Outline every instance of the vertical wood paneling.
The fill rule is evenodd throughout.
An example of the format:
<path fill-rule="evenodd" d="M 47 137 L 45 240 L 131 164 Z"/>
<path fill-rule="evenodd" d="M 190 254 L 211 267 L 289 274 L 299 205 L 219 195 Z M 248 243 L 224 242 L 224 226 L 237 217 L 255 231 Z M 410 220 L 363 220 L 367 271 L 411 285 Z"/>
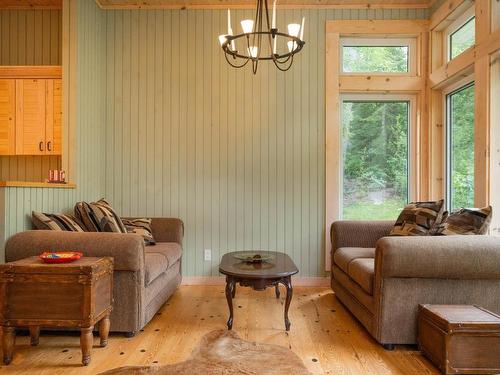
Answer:
<path fill-rule="evenodd" d="M 14 233 L 31 228 L 31 210 L 50 212 L 71 211 L 75 202 L 79 200 L 96 200 L 104 194 L 104 132 L 106 101 L 106 73 L 105 69 L 106 43 L 106 25 L 105 12 L 99 9 L 93 1 L 79 0 L 77 4 L 78 19 L 77 24 L 78 59 L 77 88 L 77 148 L 76 153 L 77 173 L 76 177 L 77 189 L 21 188 L 0 188 L 0 262 L 4 261 L 3 242 Z M 0 11 L 1 50 L 0 55 L 1 64 L 61 64 L 61 19 L 59 11 Z M 32 46 L 25 49 L 26 61 L 21 61 L 18 57 L 9 55 L 9 51 L 19 54 L 20 48 L 3 48 L 18 43 L 17 37 L 13 37 L 13 30 L 17 30 L 22 26 L 8 28 L 4 25 L 12 25 L 12 19 L 27 19 L 25 24 L 26 34 L 22 37 L 23 45 Z M 12 171 L 20 175 L 25 172 L 23 168 L 18 168 L 18 163 L 38 171 L 40 161 L 33 157 L 23 157 L 17 162 L 11 162 L 8 158 L 0 160 L 2 166 L 9 165 Z M 51 168 L 58 166 L 58 161 L 48 158 L 44 163 L 49 163 Z M 5 35 L 3 30 L 8 30 L 11 34 Z M 42 170 L 48 170 L 47 166 L 42 165 Z"/>
<path fill-rule="evenodd" d="M 123 215 L 167 216 L 180 217 L 186 226 L 183 272 L 187 276 L 218 275 L 218 261 L 226 251 L 259 248 L 286 251 L 294 258 L 304 276 L 323 276 L 324 165 L 325 151 L 325 86 L 324 82 L 325 24 L 326 19 L 402 19 L 427 17 L 427 11 L 410 9 L 346 9 L 312 10 L 283 10 L 278 13 L 279 28 L 306 15 L 306 45 L 289 72 L 281 73 L 269 63 L 260 63 L 258 75 L 253 76 L 249 68 L 238 70 L 228 67 L 217 43 L 217 36 L 226 29 L 226 10 L 133 10 L 105 12 L 107 32 L 101 39 L 106 40 L 106 174 L 105 195 Z M 239 20 L 253 16 L 252 10 L 237 10 L 233 12 L 233 28 L 240 29 Z M 203 249 L 212 249 L 212 262 L 203 261 Z"/>

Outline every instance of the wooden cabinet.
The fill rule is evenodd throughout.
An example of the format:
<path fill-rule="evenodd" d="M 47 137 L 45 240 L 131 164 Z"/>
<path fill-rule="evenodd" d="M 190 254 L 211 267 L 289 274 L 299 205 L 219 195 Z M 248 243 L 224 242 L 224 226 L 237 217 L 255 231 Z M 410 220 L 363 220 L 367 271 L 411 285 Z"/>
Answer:
<path fill-rule="evenodd" d="M 22 79 L 0 79 L 0 155 L 61 155 L 62 123 L 62 84 L 61 79 L 50 79 L 24 78 Z"/>
<path fill-rule="evenodd" d="M 10 155 L 15 154 L 15 79 L 0 79 L 0 155 Z"/>

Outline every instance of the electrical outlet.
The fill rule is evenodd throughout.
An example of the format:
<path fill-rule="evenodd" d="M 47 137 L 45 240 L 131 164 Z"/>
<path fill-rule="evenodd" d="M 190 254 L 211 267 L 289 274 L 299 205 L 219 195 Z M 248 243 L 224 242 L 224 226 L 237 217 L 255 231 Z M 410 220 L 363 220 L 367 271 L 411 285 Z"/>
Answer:
<path fill-rule="evenodd" d="M 210 261 L 212 260 L 212 256 L 211 249 L 205 249 L 204 252 L 204 260 L 206 261 Z"/>

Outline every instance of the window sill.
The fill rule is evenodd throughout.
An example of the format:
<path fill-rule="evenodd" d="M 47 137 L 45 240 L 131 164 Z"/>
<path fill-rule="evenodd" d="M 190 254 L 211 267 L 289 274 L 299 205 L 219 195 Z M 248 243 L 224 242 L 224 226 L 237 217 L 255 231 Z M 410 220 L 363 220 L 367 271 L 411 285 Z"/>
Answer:
<path fill-rule="evenodd" d="M 0 181 L 0 187 L 12 187 L 35 188 L 55 188 L 72 189 L 76 189 L 76 184 L 71 182 L 65 183 L 53 183 L 43 182 L 21 181 Z"/>

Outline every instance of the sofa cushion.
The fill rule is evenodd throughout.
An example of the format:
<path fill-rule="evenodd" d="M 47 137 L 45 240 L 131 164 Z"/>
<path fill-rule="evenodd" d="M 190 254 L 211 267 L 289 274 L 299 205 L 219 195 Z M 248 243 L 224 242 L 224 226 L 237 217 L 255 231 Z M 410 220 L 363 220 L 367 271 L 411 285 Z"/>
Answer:
<path fill-rule="evenodd" d="M 374 263 L 375 262 L 374 258 L 358 258 L 353 260 L 349 263 L 348 270 L 348 274 L 363 290 L 373 296 Z"/>
<path fill-rule="evenodd" d="M 477 208 L 462 208 L 449 214 L 437 228 L 434 234 L 441 235 L 484 235 L 488 233 L 492 215 L 492 206 L 479 209 Z"/>
<path fill-rule="evenodd" d="M 32 211 L 32 222 L 36 229 L 43 230 L 65 231 L 80 232 L 84 232 L 83 225 L 78 222 L 75 218 L 70 215 L 60 214 L 52 214 Z"/>
<path fill-rule="evenodd" d="M 145 282 L 146 286 L 150 285 L 155 279 L 172 266 L 182 257 L 182 250 L 180 245 L 176 243 L 157 243 L 156 246 L 150 247 L 146 247 L 145 252 Z"/>
<path fill-rule="evenodd" d="M 123 223 L 128 232 L 128 233 L 132 233 L 140 235 L 144 238 L 145 246 L 155 245 L 156 243 L 152 233 L 151 224 L 152 219 L 146 218 L 130 219 L 126 219 L 122 218 Z"/>
<path fill-rule="evenodd" d="M 79 202 L 75 204 L 74 211 L 75 217 L 84 224 L 86 230 L 92 232 L 108 232 L 127 233 L 127 230 L 123 224 L 121 219 L 107 201 L 103 198 L 98 201 L 90 203 L 84 202 Z"/>
<path fill-rule="evenodd" d="M 375 258 L 375 248 L 366 248 L 348 247 L 340 248 L 335 251 L 334 256 L 334 261 L 337 266 L 347 274 L 348 274 L 349 266 L 350 262 L 358 258 Z"/>
<path fill-rule="evenodd" d="M 389 236 L 423 236 L 432 235 L 436 227 L 441 223 L 444 210 L 444 200 L 438 200 L 440 201 L 413 202 L 406 205 L 400 214 Z"/>

